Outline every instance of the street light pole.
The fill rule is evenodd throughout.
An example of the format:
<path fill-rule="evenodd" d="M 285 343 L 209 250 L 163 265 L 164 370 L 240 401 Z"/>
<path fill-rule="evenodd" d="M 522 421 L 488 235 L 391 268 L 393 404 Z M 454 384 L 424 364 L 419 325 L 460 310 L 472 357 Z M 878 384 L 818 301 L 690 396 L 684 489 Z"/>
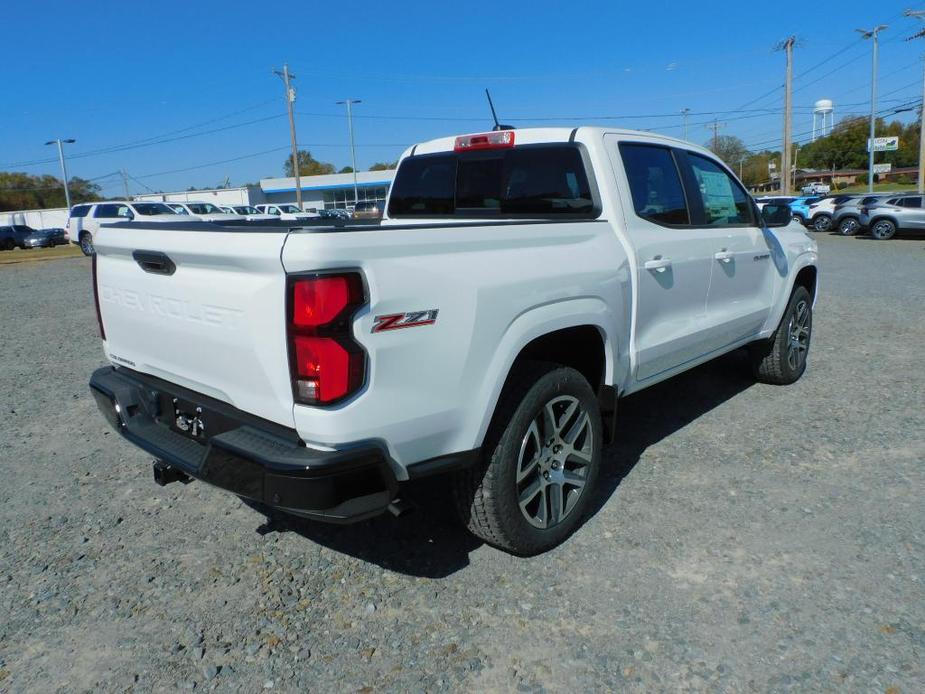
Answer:
<path fill-rule="evenodd" d="M 873 39 L 871 95 L 869 139 L 868 188 L 869 192 L 873 192 L 874 163 L 875 155 L 874 147 L 877 85 L 879 34 L 882 30 L 886 29 L 887 25 L 880 24 L 870 30 L 858 29 L 863 39 Z"/>
<path fill-rule="evenodd" d="M 48 141 L 44 145 L 49 145 L 56 144 L 57 146 L 59 156 L 59 160 L 62 171 L 66 204 L 69 213 L 72 205 L 71 204 L 68 181 L 68 177 L 63 150 L 63 144 L 66 143 L 70 144 L 76 142 L 74 138 L 64 139 L 57 139 Z"/>
<path fill-rule="evenodd" d="M 921 194 L 925 193 L 925 81 L 923 81 L 923 102 L 920 106 L 920 136 L 918 165 L 917 192 Z M 909 9 L 905 11 L 905 15 L 909 17 L 915 17 L 921 19 L 925 16 L 925 11 L 917 11 Z M 905 40 L 912 40 L 912 39 L 925 37 L 925 28 Z"/>
<path fill-rule="evenodd" d="M 302 210 L 302 194 L 300 180 L 300 175 L 298 161 L 298 152 L 293 110 L 293 104 L 295 100 L 295 90 L 291 85 L 291 80 L 296 77 L 288 71 L 288 64 L 285 63 L 282 70 L 273 70 L 274 74 L 278 75 L 283 81 L 285 88 L 290 129 L 293 174 L 295 179 L 296 199 L 297 205 L 300 211 Z"/>
<path fill-rule="evenodd" d="M 690 112 L 691 108 L 684 108 L 680 110 L 682 121 L 683 139 L 686 141 L 688 138 L 688 115 Z"/>
<path fill-rule="evenodd" d="M 346 100 L 335 102 L 339 105 L 346 105 L 350 145 L 351 151 L 355 199 L 355 207 L 358 201 L 357 166 L 356 162 L 354 138 L 354 133 L 352 123 L 352 104 L 358 104 L 363 102 L 357 99 L 346 99 Z"/>

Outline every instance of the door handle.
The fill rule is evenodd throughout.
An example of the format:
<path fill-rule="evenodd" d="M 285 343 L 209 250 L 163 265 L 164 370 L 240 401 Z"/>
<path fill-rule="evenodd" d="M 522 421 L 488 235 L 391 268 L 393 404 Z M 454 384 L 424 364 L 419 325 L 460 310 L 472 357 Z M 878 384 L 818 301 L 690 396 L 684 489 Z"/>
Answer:
<path fill-rule="evenodd" d="M 140 250 L 135 250 L 132 254 L 133 258 L 140 267 L 146 272 L 154 274 L 171 275 L 176 271 L 176 267 L 173 261 L 165 254 L 161 252 Z"/>
<path fill-rule="evenodd" d="M 734 258 L 734 253 L 730 252 L 725 249 L 723 249 L 713 255 L 714 259 L 720 262 L 726 263 L 730 263 Z"/>
<path fill-rule="evenodd" d="M 663 272 L 671 266 L 671 262 L 670 258 L 666 258 L 659 256 L 651 260 L 645 261 L 644 268 L 647 270 L 659 272 Z"/>

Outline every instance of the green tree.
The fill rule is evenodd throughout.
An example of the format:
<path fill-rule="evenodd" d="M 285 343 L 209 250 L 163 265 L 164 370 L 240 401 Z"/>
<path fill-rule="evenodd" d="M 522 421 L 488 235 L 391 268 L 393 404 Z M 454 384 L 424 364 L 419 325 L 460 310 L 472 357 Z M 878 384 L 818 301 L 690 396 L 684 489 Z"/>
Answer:
<path fill-rule="evenodd" d="M 844 118 L 835 126 L 830 134 L 805 145 L 799 151 L 798 165 L 800 168 L 835 169 L 855 168 L 866 169 L 868 164 L 867 142 L 869 135 L 869 120 L 864 117 Z M 891 152 L 877 153 L 876 158 L 877 163 L 892 163 L 894 167 L 916 166 L 918 157 L 919 132 L 918 123 L 903 124 L 898 121 L 888 123 L 882 119 L 876 119 L 875 130 L 877 137 L 898 136 L 900 141 L 899 150 Z"/>
<path fill-rule="evenodd" d="M 52 175 L 32 175 L 21 172 L 0 172 L 0 211 L 60 208 L 65 207 L 66 203 L 62 181 Z M 72 204 L 83 202 L 99 200 L 101 189 L 97 184 L 78 177 L 74 177 L 69 180 L 69 188 Z"/>
<path fill-rule="evenodd" d="M 368 171 L 379 171 L 395 169 L 398 164 L 398 160 L 388 163 L 382 162 L 378 162 L 369 167 Z"/>
<path fill-rule="evenodd" d="M 297 150 L 297 156 L 300 176 L 323 175 L 332 174 L 336 171 L 333 164 L 318 161 L 312 157 L 310 151 L 306 150 Z M 288 177 L 294 176 L 291 157 L 287 157 L 284 163 L 284 174 Z"/>
<path fill-rule="evenodd" d="M 741 139 L 735 136 L 722 135 L 717 137 L 715 143 L 712 138 L 704 145 L 718 156 L 731 168 L 738 172 L 739 164 L 750 154 L 744 143 Z"/>
<path fill-rule="evenodd" d="M 353 168 L 349 166 L 346 166 L 342 168 L 336 173 L 345 174 L 353 173 L 354 172 Z"/>

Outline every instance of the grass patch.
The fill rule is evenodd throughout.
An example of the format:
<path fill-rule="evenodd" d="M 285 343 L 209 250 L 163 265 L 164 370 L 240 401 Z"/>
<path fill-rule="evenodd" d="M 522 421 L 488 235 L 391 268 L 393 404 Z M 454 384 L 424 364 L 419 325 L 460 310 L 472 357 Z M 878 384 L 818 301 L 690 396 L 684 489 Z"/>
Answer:
<path fill-rule="evenodd" d="M 78 246 L 68 244 L 67 246 L 59 246 L 51 248 L 40 248 L 24 250 L 22 249 L 15 249 L 11 251 L 4 251 L 0 252 L 0 265 L 5 265 L 63 259 L 66 258 L 83 257 L 83 253 Z"/>

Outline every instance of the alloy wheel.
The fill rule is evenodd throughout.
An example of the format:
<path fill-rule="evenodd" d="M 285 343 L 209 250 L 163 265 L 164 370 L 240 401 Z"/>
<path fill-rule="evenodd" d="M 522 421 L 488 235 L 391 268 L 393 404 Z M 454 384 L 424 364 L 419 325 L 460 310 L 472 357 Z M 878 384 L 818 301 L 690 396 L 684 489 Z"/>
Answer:
<path fill-rule="evenodd" d="M 807 300 L 801 300 L 795 305 L 788 324 L 788 334 L 789 338 L 787 356 L 789 366 L 795 372 L 801 368 L 806 359 L 808 351 L 811 330 L 809 321 L 810 311 Z"/>
<path fill-rule="evenodd" d="M 594 442 L 591 419 L 578 399 L 568 394 L 554 398 L 547 402 L 532 420 L 521 442 L 517 463 L 516 480 L 519 507 L 524 518 L 534 527 L 545 529 L 558 525 L 575 509 L 578 500 L 583 492 L 594 453 Z"/>
<path fill-rule="evenodd" d="M 831 224 L 831 218 L 826 215 L 820 215 L 813 220 L 813 226 L 814 230 L 818 232 L 822 232 L 826 231 L 830 228 Z"/>
<path fill-rule="evenodd" d="M 857 220 L 853 218 L 846 218 L 839 223 L 839 231 L 841 234 L 846 236 L 855 234 L 859 228 L 859 224 Z"/>
<path fill-rule="evenodd" d="M 873 225 L 871 229 L 871 233 L 874 238 L 881 239 L 889 239 L 895 234 L 895 227 L 892 222 L 885 220 L 881 220 Z"/>

